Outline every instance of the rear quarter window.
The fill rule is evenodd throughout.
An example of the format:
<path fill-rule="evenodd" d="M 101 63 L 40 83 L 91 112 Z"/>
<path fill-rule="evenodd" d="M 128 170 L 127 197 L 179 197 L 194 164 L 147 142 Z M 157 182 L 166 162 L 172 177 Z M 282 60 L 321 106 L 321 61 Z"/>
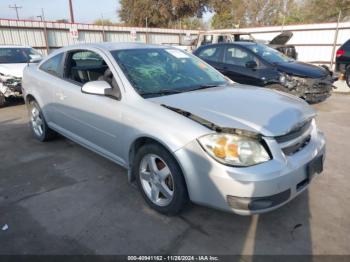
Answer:
<path fill-rule="evenodd" d="M 62 77 L 63 75 L 62 65 L 63 53 L 61 53 L 54 56 L 43 63 L 40 67 L 41 70 L 46 72 L 50 74 L 58 77 Z"/>
<path fill-rule="evenodd" d="M 209 47 L 201 49 L 198 53 L 198 57 L 202 58 L 202 59 L 215 62 L 219 62 L 220 58 L 220 51 L 219 47 L 215 46 L 217 47 Z"/>

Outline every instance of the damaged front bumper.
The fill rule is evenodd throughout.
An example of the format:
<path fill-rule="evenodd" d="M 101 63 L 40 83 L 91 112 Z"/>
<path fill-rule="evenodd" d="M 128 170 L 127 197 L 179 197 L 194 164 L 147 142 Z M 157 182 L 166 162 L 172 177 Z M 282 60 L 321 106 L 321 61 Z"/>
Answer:
<path fill-rule="evenodd" d="M 0 75 L 0 92 L 6 97 L 18 97 L 22 96 L 22 78 L 18 77 L 10 76 L 6 76 Z"/>
<path fill-rule="evenodd" d="M 323 101 L 328 98 L 331 94 L 333 88 L 333 84 L 336 79 L 330 75 L 326 77 L 322 78 L 312 78 L 292 77 L 293 81 L 293 85 L 284 84 L 285 88 L 288 89 L 288 93 L 290 93 L 299 97 L 304 98 L 307 102 L 311 103 L 315 103 Z"/>
<path fill-rule="evenodd" d="M 271 152 L 272 156 L 271 160 L 260 164 L 248 167 L 235 167 L 224 165 L 216 161 L 207 154 L 202 148 L 197 141 L 193 141 L 175 152 L 175 156 L 180 164 L 184 174 L 188 189 L 190 200 L 195 203 L 243 215 L 248 215 L 268 212 L 282 206 L 297 196 L 305 190 L 312 181 L 314 176 L 309 170 L 310 164 L 319 159 L 323 162 L 325 157 L 325 139 L 323 134 L 313 125 L 309 142 L 300 150 L 291 155 L 286 155 L 281 149 L 281 145 L 273 138 L 264 138 Z"/>

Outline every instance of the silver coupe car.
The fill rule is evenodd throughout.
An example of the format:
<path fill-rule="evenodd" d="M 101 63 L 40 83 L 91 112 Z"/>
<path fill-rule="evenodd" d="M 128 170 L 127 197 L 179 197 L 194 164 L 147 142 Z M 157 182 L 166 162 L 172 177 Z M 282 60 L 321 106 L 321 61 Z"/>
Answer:
<path fill-rule="evenodd" d="M 244 215 L 266 212 L 282 206 L 306 189 L 315 175 L 322 172 L 325 155 L 325 140 L 315 123 L 315 111 L 302 100 L 293 96 L 261 88 L 236 84 L 226 78 L 212 67 L 193 55 L 172 47 L 131 43 L 102 43 L 98 44 L 84 44 L 62 48 L 54 52 L 37 65 L 30 65 L 25 68 L 23 80 L 23 91 L 29 112 L 31 128 L 35 137 L 41 141 L 51 140 L 58 133 L 127 168 L 130 182 L 136 182 L 145 201 L 154 209 L 164 214 L 173 215 L 179 213 L 189 201 Z"/>

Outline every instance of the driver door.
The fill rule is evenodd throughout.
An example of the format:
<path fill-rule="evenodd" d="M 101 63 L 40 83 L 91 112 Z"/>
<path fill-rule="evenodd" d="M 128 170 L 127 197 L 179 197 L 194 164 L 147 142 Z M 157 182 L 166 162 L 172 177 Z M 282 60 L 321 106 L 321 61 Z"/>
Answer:
<path fill-rule="evenodd" d="M 91 81 L 104 80 L 111 82 L 110 79 L 104 79 L 106 73 L 110 70 L 108 65 L 102 55 L 90 50 L 77 50 L 69 52 L 66 56 L 64 75 L 65 84 L 57 87 L 55 92 L 57 124 L 60 131 L 69 137 L 109 157 L 121 162 L 117 152 L 119 141 L 118 139 L 120 131 L 120 115 L 110 115 L 111 109 L 120 106 L 120 102 L 109 97 L 82 93 L 81 89 L 84 84 Z M 118 88 L 117 85 L 112 88 Z"/>
<path fill-rule="evenodd" d="M 259 86 L 264 86 L 264 66 L 260 60 L 252 53 L 238 46 L 226 45 L 224 52 L 224 60 L 223 58 L 224 66 L 222 69 L 222 73 L 224 74 L 234 81 L 243 84 Z M 253 61 L 257 64 L 257 68 L 249 68 L 246 66 L 247 62 L 250 62 Z"/>

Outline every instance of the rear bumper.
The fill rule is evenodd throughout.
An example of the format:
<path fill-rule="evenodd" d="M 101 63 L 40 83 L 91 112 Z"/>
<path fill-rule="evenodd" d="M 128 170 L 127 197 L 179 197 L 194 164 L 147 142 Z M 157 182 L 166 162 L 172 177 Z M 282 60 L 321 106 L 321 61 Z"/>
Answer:
<path fill-rule="evenodd" d="M 294 198 L 306 189 L 311 181 L 308 177 L 307 172 L 308 163 L 317 157 L 325 155 L 325 140 L 323 134 L 313 129 L 313 133 L 309 144 L 300 151 L 291 156 L 285 156 L 278 145 L 274 140 L 266 140 L 273 155 L 273 159 L 267 162 L 254 166 L 243 168 L 238 168 L 226 166 L 217 162 L 207 155 L 200 146 L 197 141 L 194 141 L 183 148 L 175 152 L 177 158 L 182 167 L 187 185 L 190 198 L 193 202 L 223 210 L 232 212 L 243 215 L 247 215 L 267 212 L 275 209 L 285 204 Z"/>

